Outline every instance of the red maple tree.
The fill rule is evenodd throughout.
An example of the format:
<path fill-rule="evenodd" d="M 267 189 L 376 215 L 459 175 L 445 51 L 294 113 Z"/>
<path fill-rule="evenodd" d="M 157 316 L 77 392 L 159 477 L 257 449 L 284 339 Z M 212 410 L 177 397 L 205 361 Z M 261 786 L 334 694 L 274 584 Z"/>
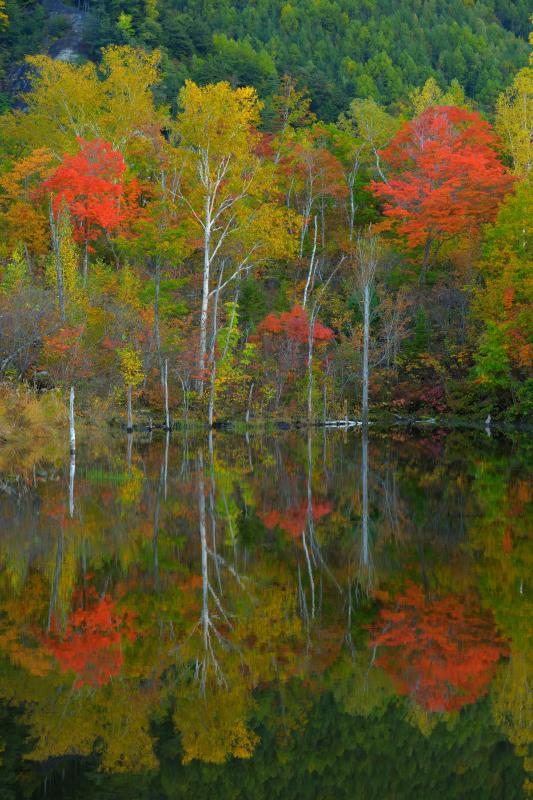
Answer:
<path fill-rule="evenodd" d="M 513 178 L 498 158 L 497 152 L 498 140 L 491 127 L 478 113 L 451 106 L 431 107 L 416 118 L 404 124 L 386 149 L 381 151 L 380 155 L 390 174 L 388 182 L 372 182 L 372 191 L 384 204 L 385 223 L 381 228 L 393 230 L 407 241 L 409 246 L 425 245 L 428 258 L 431 246 L 450 236 L 470 234 L 495 218 L 500 203 L 513 184 Z"/>
<path fill-rule="evenodd" d="M 42 184 L 41 191 L 52 195 L 54 214 L 58 214 L 65 205 L 68 209 L 74 226 L 73 233 L 75 240 L 84 246 L 87 254 L 89 243 L 98 238 L 102 233 L 115 230 L 127 219 L 131 204 L 137 194 L 136 184 L 126 185 L 123 180 L 126 167 L 122 154 L 112 149 L 111 144 L 100 139 L 89 141 L 78 138 L 80 152 L 75 155 L 66 155 L 62 162 L 52 175 Z"/>
<path fill-rule="evenodd" d="M 377 662 L 391 677 L 399 694 L 412 696 L 417 703 L 432 712 L 452 711 L 474 702 L 487 690 L 499 659 L 508 654 L 507 646 L 497 633 L 491 618 L 453 596 L 428 601 L 418 586 L 410 584 L 404 593 L 396 598 L 394 607 L 382 608 L 371 630 L 370 647 L 383 648 Z"/>

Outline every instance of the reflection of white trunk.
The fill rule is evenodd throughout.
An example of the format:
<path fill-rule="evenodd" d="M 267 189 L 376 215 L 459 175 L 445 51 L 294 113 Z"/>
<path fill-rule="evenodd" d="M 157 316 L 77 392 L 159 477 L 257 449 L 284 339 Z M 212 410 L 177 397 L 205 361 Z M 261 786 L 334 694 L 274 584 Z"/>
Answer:
<path fill-rule="evenodd" d="M 165 427 L 168 432 L 170 429 L 169 400 L 168 389 L 168 359 L 165 359 L 164 366 L 163 374 L 164 378 L 164 388 L 165 410 Z"/>
<path fill-rule="evenodd" d="M 165 467 L 163 463 L 160 470 L 160 475 L 156 493 L 156 498 L 154 510 L 152 547 L 153 553 L 154 585 L 157 591 L 159 588 L 159 569 L 158 546 L 159 525 L 161 488 L 165 478 Z"/>
<path fill-rule="evenodd" d="M 210 646 L 209 624 L 210 625 L 208 600 L 209 600 L 208 557 L 207 551 L 206 528 L 206 513 L 204 479 L 203 466 L 203 457 L 201 451 L 198 456 L 198 498 L 199 520 L 199 529 L 201 549 L 202 596 L 201 624 L 204 653 L 204 658 L 206 661 Z M 207 677 L 207 663 L 204 661 L 201 677 L 202 692 L 205 691 L 205 685 Z"/>
<path fill-rule="evenodd" d="M 368 446 L 368 424 L 363 422 L 362 429 L 361 458 L 361 487 L 362 499 L 361 538 L 360 561 L 359 571 L 361 584 L 369 591 L 373 583 L 373 567 L 370 543 L 369 520 L 369 469 Z"/>
<path fill-rule="evenodd" d="M 369 566 L 368 512 L 368 428 L 365 423 L 362 428 L 362 446 L 361 469 L 362 499 L 362 536 L 361 559 L 365 569 Z"/>
<path fill-rule="evenodd" d="M 69 413 L 69 422 L 70 444 L 70 453 L 75 454 L 76 444 L 75 427 L 74 406 L 75 395 L 73 386 L 70 390 Z"/>
<path fill-rule="evenodd" d="M 209 551 L 207 543 L 206 524 L 206 509 L 203 455 L 201 450 L 198 455 L 197 465 L 198 471 L 198 498 L 199 528 L 201 552 L 202 588 L 202 608 L 200 618 L 200 625 L 202 637 L 203 657 L 197 661 L 196 676 L 199 680 L 202 694 L 205 694 L 209 670 L 213 669 L 214 676 L 219 684 L 225 684 L 226 682 L 218 661 L 213 644 L 211 634 L 213 634 L 219 642 L 223 643 L 224 640 L 216 628 L 210 616 L 209 599 L 211 597 L 219 613 L 230 628 L 231 624 L 221 605 L 219 598 L 212 587 L 209 579 L 208 560 Z M 217 555 L 213 553 L 213 558 L 218 559 Z"/>
<path fill-rule="evenodd" d="M 71 452 L 70 460 L 69 481 L 69 514 L 72 519 L 74 512 L 74 494 L 75 472 L 76 465 L 75 454 L 74 452 Z"/>
<path fill-rule="evenodd" d="M 127 441 L 127 464 L 128 474 L 131 474 L 132 460 L 132 452 L 133 436 L 132 432 L 128 432 Z"/>
<path fill-rule="evenodd" d="M 170 435 L 168 430 L 166 434 L 165 444 L 164 467 L 164 495 L 165 501 L 167 498 L 167 488 L 168 466 L 168 461 L 169 443 Z"/>
<path fill-rule="evenodd" d="M 51 628 L 53 613 L 56 605 L 62 565 L 64 540 L 63 528 L 60 527 L 56 553 L 56 561 L 52 584 L 47 623 L 47 632 L 49 632 Z"/>

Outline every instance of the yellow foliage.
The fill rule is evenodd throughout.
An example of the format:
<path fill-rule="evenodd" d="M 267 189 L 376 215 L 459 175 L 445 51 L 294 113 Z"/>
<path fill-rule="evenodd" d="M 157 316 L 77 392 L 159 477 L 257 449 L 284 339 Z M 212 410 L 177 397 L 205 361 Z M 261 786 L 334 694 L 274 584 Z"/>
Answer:
<path fill-rule="evenodd" d="M 530 172 L 533 162 L 533 67 L 524 67 L 515 77 L 510 87 L 499 96 L 496 109 L 496 128 L 506 150 L 512 158 L 513 164 L 513 171 L 518 175 L 525 176 Z"/>
<path fill-rule="evenodd" d="M 76 136 L 87 139 L 102 138 L 111 142 L 114 149 L 122 149 L 135 133 L 152 125 L 156 119 L 151 88 L 159 81 L 159 52 L 155 51 L 151 53 L 130 47 L 109 46 L 102 51 L 102 61 L 97 65 L 90 62 L 81 65 L 56 60 L 44 55 L 28 57 L 27 61 L 35 70 L 31 92 L 25 95 L 28 111 L 17 111 L 5 117 L 2 126 L 2 133 L 7 138 L 30 147 L 40 146 L 44 142 L 57 157 L 77 149 Z"/>
<path fill-rule="evenodd" d="M 79 254 L 77 246 L 72 236 L 72 231 L 69 219 L 62 214 L 59 223 L 59 248 L 66 308 L 68 316 L 72 316 L 84 306 L 86 298 L 82 285 L 79 272 Z M 55 255 L 51 252 L 46 265 L 46 274 L 49 285 L 53 286 L 57 293 L 57 273 Z"/>
<path fill-rule="evenodd" d="M 125 385 L 136 387 L 142 382 L 144 377 L 142 360 L 139 353 L 131 347 L 116 349 L 120 362 L 120 367 L 123 377 Z"/>
<path fill-rule="evenodd" d="M 524 765 L 529 775 L 526 785 L 526 790 L 528 783 L 532 788 L 533 766 L 532 760 L 528 756 L 533 746 L 533 673 L 531 660 L 526 655 L 519 653 L 513 653 L 508 664 L 501 667 L 491 691 L 493 713 L 497 724 L 509 739 L 515 748 L 518 755 L 525 759 Z"/>
<path fill-rule="evenodd" d="M 142 284 L 140 278 L 130 266 L 126 265 L 121 271 L 118 289 L 118 298 L 121 303 L 139 311 L 142 309 L 142 304 L 140 301 L 139 296 L 142 288 Z"/>
<path fill-rule="evenodd" d="M 448 106 L 450 105 L 460 107 L 465 106 L 465 95 L 463 89 L 456 79 L 452 81 L 447 91 L 443 91 L 433 77 L 429 77 L 426 81 L 424 85 L 411 91 L 409 95 L 409 109 L 411 114 L 416 117 L 430 107 L 439 105 Z"/>
<path fill-rule="evenodd" d="M 201 87 L 188 79 L 179 93 L 179 102 L 182 109 L 177 118 L 177 130 L 184 146 L 192 148 L 200 147 L 202 151 L 208 151 L 212 170 L 210 179 L 215 181 L 219 155 L 230 155 L 234 158 L 251 160 L 251 145 L 260 138 L 255 130 L 260 120 L 260 111 L 263 105 L 259 100 L 255 89 L 251 87 L 232 89 L 228 82 L 221 82 Z"/>
<path fill-rule="evenodd" d="M 259 740 L 256 734 L 247 728 L 246 719 L 250 712 L 251 700 L 242 684 L 227 690 L 221 687 L 212 690 L 203 698 L 193 689 L 185 698 L 178 702 L 174 717 L 174 724 L 181 734 L 182 745 L 184 750 L 183 763 L 187 764 L 196 759 L 208 763 L 222 764 L 229 758 L 250 758 Z"/>

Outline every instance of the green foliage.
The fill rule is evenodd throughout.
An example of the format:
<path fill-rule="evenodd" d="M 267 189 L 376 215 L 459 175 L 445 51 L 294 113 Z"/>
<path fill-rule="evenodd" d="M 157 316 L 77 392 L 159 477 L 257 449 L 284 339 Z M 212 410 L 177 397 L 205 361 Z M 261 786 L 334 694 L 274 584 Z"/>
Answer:
<path fill-rule="evenodd" d="M 161 318 L 170 320 L 176 317 L 182 316 L 188 312 L 187 306 L 182 300 L 178 299 L 179 295 L 179 290 L 184 286 L 185 280 L 169 279 L 164 279 L 160 281 L 159 296 L 159 306 Z M 149 282 L 144 285 L 140 294 L 140 299 L 144 306 L 152 305 L 155 299 L 155 286 L 153 282 Z"/>
<path fill-rule="evenodd" d="M 242 282 L 239 295 L 239 323 L 243 329 L 252 329 L 266 316 L 267 310 L 267 300 L 266 291 L 259 281 L 252 278 L 248 278 Z"/>

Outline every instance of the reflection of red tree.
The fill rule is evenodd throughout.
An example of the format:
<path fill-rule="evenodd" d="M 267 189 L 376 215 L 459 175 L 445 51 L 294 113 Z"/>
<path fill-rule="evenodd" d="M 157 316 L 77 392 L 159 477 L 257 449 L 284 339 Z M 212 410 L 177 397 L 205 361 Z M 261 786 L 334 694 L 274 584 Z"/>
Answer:
<path fill-rule="evenodd" d="M 71 614 L 64 635 L 47 637 L 44 644 L 48 650 L 58 661 L 63 672 L 74 672 L 78 676 L 75 686 L 89 685 L 95 687 L 105 685 L 114 676 L 120 674 L 124 660 L 122 648 L 123 638 L 133 640 L 135 635 L 127 615 L 117 613 L 114 601 L 105 597 L 96 599 L 90 608 L 76 610 Z"/>
<path fill-rule="evenodd" d="M 308 508 L 306 500 L 300 506 L 291 508 L 286 511 L 279 511 L 275 510 L 259 514 L 259 516 L 268 529 L 280 528 L 286 532 L 292 537 L 297 538 L 306 527 L 308 518 Z M 331 503 L 325 501 L 318 503 L 313 503 L 312 508 L 313 520 L 315 521 L 332 512 L 333 507 Z"/>
<path fill-rule="evenodd" d="M 369 646 L 385 648 L 377 662 L 391 677 L 400 694 L 410 695 L 422 706 L 430 711 L 453 711 L 477 700 L 487 689 L 498 661 L 507 651 L 505 644 L 496 632 L 492 620 L 452 596 L 427 602 L 421 589 L 411 583 L 404 594 L 398 597 L 394 608 L 383 608 L 371 629 L 372 639 Z"/>

